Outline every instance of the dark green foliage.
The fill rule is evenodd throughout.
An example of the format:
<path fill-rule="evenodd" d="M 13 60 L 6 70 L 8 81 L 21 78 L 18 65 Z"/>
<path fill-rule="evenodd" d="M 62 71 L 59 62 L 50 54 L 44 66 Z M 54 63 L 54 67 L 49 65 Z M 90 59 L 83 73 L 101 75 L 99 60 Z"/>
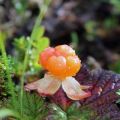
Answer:
<path fill-rule="evenodd" d="M 8 56 L 8 59 L 7 60 L 9 68 L 10 74 L 14 74 L 15 72 L 15 68 L 16 70 L 14 60 L 12 57 L 13 56 Z M 5 67 L 4 61 L 2 56 L 0 56 L 0 70 L 1 68 L 0 76 L 4 76 L 3 77 L 5 80 L 6 69 L 6 65 Z"/>
<path fill-rule="evenodd" d="M 118 20 L 114 17 L 110 17 L 112 18 L 105 19 L 103 24 L 105 29 L 109 31 L 109 30 L 114 28 L 117 27 L 118 23 Z"/>
<path fill-rule="evenodd" d="M 4 80 L 5 74 L 4 72 L 6 68 L 5 67 L 4 63 L 2 62 L 2 58 L 0 58 L 0 79 L 2 82 L 3 78 Z"/>
<path fill-rule="evenodd" d="M 21 117 L 20 111 L 21 113 L 20 109 L 21 110 L 20 101 L 20 97 L 19 92 L 17 97 L 16 95 L 16 101 L 14 103 L 10 100 L 8 104 L 8 108 L 11 110 L 16 112 L 20 118 L 22 120 L 43 120 L 48 113 L 48 111 L 46 103 L 45 104 L 44 99 L 39 96 L 38 95 L 24 92 L 23 101 L 23 114 Z"/>
<path fill-rule="evenodd" d="M 54 104 L 51 104 L 49 107 L 49 108 L 51 111 L 50 115 L 48 117 L 52 120 L 67 120 L 67 115 L 65 111 L 64 111 L 58 106 Z"/>
<path fill-rule="evenodd" d="M 10 94 L 11 94 L 9 90 L 10 89 L 9 86 L 8 78 L 7 77 L 6 66 L 5 66 L 3 57 L 0 56 L 0 98 L 3 99 L 1 98 L 6 97 Z M 16 73 L 15 72 L 14 62 L 11 56 L 8 56 L 7 63 L 8 61 L 8 65 L 9 67 L 8 68 L 11 75 L 11 76 Z"/>
<path fill-rule="evenodd" d="M 76 103 L 75 103 L 69 107 L 66 111 L 63 110 L 59 107 L 53 104 L 51 107 L 52 111 L 52 115 L 51 116 L 52 120 L 89 120 L 94 114 L 94 112 L 88 107 L 87 106 L 81 107 Z"/>
<path fill-rule="evenodd" d="M 15 75 L 13 74 L 16 74 L 16 69 L 17 67 L 15 63 L 15 59 L 11 56 L 9 55 L 7 59 L 8 67 L 9 71 L 11 75 L 11 77 Z M 6 80 L 7 80 L 7 76 L 6 73 L 7 75 L 6 70 L 6 66 L 5 66 L 3 57 L 0 56 L 0 61 L 2 66 L 0 67 L 2 67 L 1 70 L 0 76 L 4 77 L 2 78 Z"/>
<path fill-rule="evenodd" d="M 82 107 L 78 107 L 78 105 L 76 104 L 74 104 L 71 106 L 70 107 L 67 111 L 67 115 L 69 120 L 89 120 L 91 118 L 93 118 L 91 117 L 95 114 L 94 113 L 90 108 L 86 106 Z"/>

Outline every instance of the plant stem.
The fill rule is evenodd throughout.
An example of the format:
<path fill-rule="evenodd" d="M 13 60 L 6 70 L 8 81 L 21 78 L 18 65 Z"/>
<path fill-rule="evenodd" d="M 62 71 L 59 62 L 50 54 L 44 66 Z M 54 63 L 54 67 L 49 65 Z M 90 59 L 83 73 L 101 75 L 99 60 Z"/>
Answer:
<path fill-rule="evenodd" d="M 34 41 L 33 37 L 37 28 L 38 28 L 47 10 L 48 6 L 50 2 L 49 0 L 48 4 L 42 6 L 41 9 L 41 10 L 36 21 L 31 34 L 28 47 L 26 51 L 23 65 L 23 68 L 21 80 L 21 88 L 20 92 L 21 98 L 20 102 L 21 108 L 21 117 L 23 114 L 23 110 L 22 112 L 23 108 L 23 101 L 22 103 L 23 99 L 23 94 L 24 82 L 25 72 L 27 68 L 29 57 L 29 53 L 31 50 L 33 41 Z"/>

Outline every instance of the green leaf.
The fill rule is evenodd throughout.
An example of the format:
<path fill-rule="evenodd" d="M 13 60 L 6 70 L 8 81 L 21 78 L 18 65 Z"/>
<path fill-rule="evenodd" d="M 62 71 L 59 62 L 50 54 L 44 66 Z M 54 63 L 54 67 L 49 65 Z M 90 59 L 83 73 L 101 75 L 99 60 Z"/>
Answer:
<path fill-rule="evenodd" d="M 17 50 L 21 50 L 25 51 L 28 45 L 28 40 L 23 36 L 19 38 L 15 38 L 13 45 L 15 46 L 15 48 L 19 49 Z"/>
<path fill-rule="evenodd" d="M 16 114 L 17 113 L 9 109 L 5 108 L 4 108 L 0 110 L 0 118 L 4 118 L 10 116 L 19 118 L 18 117 L 18 115 Z"/>
<path fill-rule="evenodd" d="M 42 51 L 49 46 L 50 42 L 49 43 L 49 38 L 45 37 L 41 38 L 41 40 L 39 42 L 38 47 L 40 53 Z"/>
<path fill-rule="evenodd" d="M 67 112 L 67 116 L 69 120 L 87 120 L 93 116 L 94 114 L 94 112 L 88 107 L 87 106 L 81 107 L 78 106 L 77 103 L 73 103 L 68 109 Z"/>
<path fill-rule="evenodd" d="M 36 28 L 32 37 L 32 39 L 37 40 L 41 38 L 44 34 L 45 30 L 44 27 L 41 26 L 41 27 Z"/>
<path fill-rule="evenodd" d="M 32 53 L 30 57 L 30 61 L 29 64 L 32 71 L 37 71 L 41 69 L 41 67 L 38 63 L 39 58 L 39 54 L 46 48 L 49 46 L 49 38 L 45 37 L 43 37 L 39 40 L 37 40 L 33 42 L 33 47 L 35 48 L 32 49 Z"/>

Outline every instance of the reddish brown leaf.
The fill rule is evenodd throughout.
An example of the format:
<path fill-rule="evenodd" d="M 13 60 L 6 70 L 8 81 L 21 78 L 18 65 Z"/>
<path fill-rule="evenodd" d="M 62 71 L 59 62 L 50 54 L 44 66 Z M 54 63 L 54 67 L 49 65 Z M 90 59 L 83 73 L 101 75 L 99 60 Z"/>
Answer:
<path fill-rule="evenodd" d="M 77 80 L 82 84 L 88 84 L 93 86 L 91 90 L 92 96 L 83 101 L 79 101 L 84 105 L 89 105 L 93 110 L 97 112 L 97 116 L 95 117 L 99 117 L 100 120 L 107 120 L 105 119 L 114 120 L 120 120 L 120 111 L 118 107 L 114 104 L 113 103 L 120 98 L 116 93 L 117 90 L 120 89 L 120 75 L 118 74 L 113 73 L 113 72 L 100 69 L 98 70 L 94 70 L 90 72 L 87 68 L 88 67 L 84 66 L 83 67 L 76 77 Z M 93 117 L 93 120 L 96 120 L 96 118 L 94 119 Z M 79 77 L 82 76 L 82 79 Z M 84 81 L 83 79 L 84 77 Z"/>

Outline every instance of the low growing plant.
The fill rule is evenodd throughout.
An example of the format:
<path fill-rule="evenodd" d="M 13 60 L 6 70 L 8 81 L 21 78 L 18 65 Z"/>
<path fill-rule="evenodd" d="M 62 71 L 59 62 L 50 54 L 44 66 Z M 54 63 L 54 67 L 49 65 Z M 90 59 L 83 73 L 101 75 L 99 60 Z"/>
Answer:
<path fill-rule="evenodd" d="M 98 112 L 97 108 L 103 99 L 104 101 L 107 95 L 103 93 L 104 98 L 97 99 L 102 93 L 100 84 L 96 87 L 93 88 L 89 85 L 84 84 L 78 79 L 74 77 L 79 70 L 83 72 L 79 78 L 84 82 L 85 76 L 89 76 L 90 72 L 85 69 L 81 69 L 84 67 L 75 52 L 70 46 L 66 45 L 61 45 L 54 47 L 49 47 L 50 39 L 44 36 L 45 31 L 44 27 L 40 25 L 46 11 L 50 2 L 49 0 L 45 0 L 43 6 L 41 6 L 40 13 L 36 21 L 32 31 L 31 35 L 26 37 L 22 36 L 19 38 L 15 38 L 13 43 L 14 47 L 14 51 L 13 56 L 8 55 L 5 48 L 6 41 L 5 40 L 5 35 L 3 31 L 0 32 L 0 99 L 1 97 L 0 104 L 0 118 L 10 119 L 14 120 L 88 120 L 92 118 L 92 116 L 96 116 L 95 107 L 93 108 L 96 104 L 98 105 L 96 108 Z M 78 42 L 78 37 L 76 33 L 72 33 L 72 39 L 76 39 L 73 43 L 74 47 L 76 47 Z M 41 74 L 42 66 L 47 72 L 43 78 L 39 80 Z M 104 71 L 103 75 L 104 75 L 103 79 L 108 77 Z M 91 92 L 92 90 L 95 94 L 92 96 Z M 88 98 L 88 104 L 84 102 Z M 93 80 L 92 82 L 97 82 Z M 90 95 L 92 97 L 89 99 Z M 107 83 L 106 81 L 103 83 Z M 100 89 L 96 89 L 99 87 Z M 91 84 L 94 85 L 94 83 Z M 93 102 L 96 101 L 96 103 Z"/>

